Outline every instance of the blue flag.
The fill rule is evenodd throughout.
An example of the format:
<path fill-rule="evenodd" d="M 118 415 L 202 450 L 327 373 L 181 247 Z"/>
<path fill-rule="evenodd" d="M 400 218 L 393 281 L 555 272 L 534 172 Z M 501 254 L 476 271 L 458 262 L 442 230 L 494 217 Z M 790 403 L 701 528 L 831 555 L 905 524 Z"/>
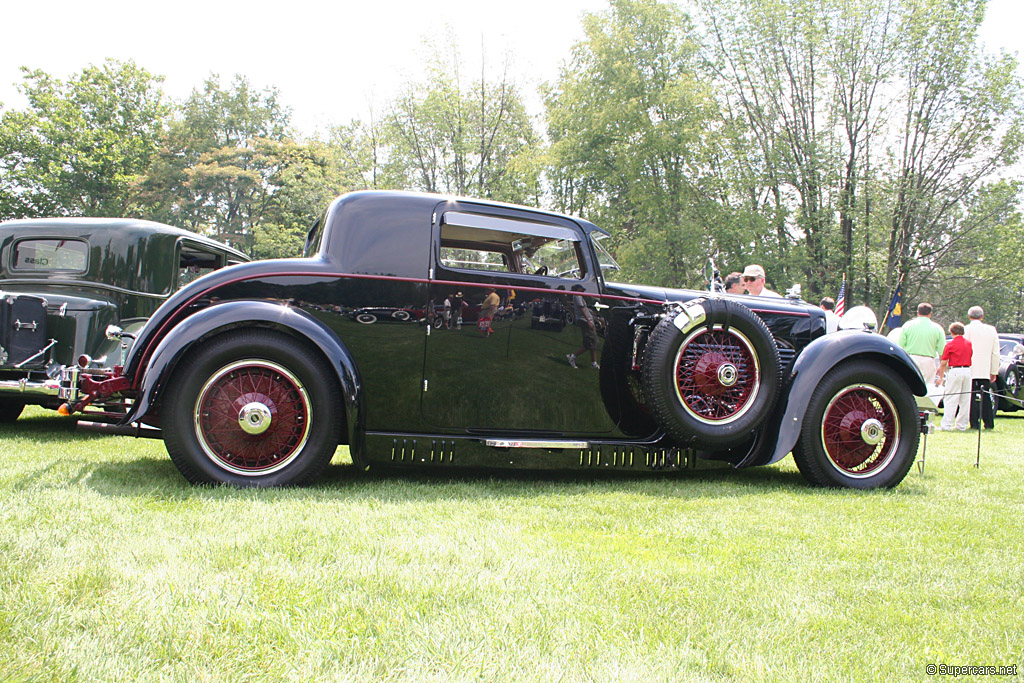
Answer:
<path fill-rule="evenodd" d="M 893 294 L 886 317 L 889 329 L 895 329 L 902 326 L 901 294 L 902 280 L 898 285 Z"/>

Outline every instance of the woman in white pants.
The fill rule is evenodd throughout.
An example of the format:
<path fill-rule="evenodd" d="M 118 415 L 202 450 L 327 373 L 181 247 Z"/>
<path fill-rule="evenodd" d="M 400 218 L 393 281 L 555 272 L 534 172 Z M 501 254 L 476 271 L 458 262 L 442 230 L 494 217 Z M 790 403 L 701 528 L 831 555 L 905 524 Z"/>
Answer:
<path fill-rule="evenodd" d="M 964 324 L 955 321 L 948 327 L 952 338 L 945 346 L 942 354 L 940 367 L 936 376 L 936 383 L 940 385 L 945 378 L 943 401 L 944 414 L 940 426 L 940 430 L 951 431 L 955 428 L 960 431 L 966 431 L 969 427 L 971 391 L 971 367 L 972 349 L 971 342 L 964 338 Z"/>

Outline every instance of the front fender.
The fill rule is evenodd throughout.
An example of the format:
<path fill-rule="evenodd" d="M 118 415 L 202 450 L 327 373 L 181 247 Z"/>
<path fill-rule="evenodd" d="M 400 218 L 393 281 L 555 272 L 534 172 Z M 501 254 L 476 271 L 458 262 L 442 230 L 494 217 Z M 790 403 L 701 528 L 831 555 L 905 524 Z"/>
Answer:
<path fill-rule="evenodd" d="M 813 341 L 801 352 L 793 366 L 789 390 L 785 398 L 785 408 L 780 419 L 779 432 L 773 456 L 765 464 L 777 462 L 787 455 L 797 443 L 802 428 L 804 416 L 815 388 L 826 373 L 841 362 L 855 357 L 882 362 L 902 378 L 913 393 L 918 396 L 925 396 L 927 392 L 925 382 L 916 365 L 903 349 L 882 335 L 852 330 L 828 334 Z"/>
<path fill-rule="evenodd" d="M 362 399 L 362 385 L 356 364 L 343 342 L 325 325 L 302 310 L 282 304 L 264 301 L 230 301 L 208 307 L 188 317 L 176 325 L 160 340 L 147 365 L 138 369 L 142 375 L 136 400 L 122 424 L 141 421 L 154 410 L 172 372 L 185 353 L 199 341 L 219 333 L 243 327 L 267 327 L 280 330 L 310 342 L 320 349 L 335 373 L 344 398 L 348 441 L 353 459 L 357 463 L 363 452 L 364 403 Z"/>

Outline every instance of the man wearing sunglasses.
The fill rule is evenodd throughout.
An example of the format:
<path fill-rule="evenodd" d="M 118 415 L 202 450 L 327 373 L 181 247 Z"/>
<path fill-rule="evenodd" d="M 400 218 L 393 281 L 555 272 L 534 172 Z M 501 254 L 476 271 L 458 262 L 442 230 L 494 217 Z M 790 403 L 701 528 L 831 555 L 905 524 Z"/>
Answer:
<path fill-rule="evenodd" d="M 774 297 L 781 298 L 781 295 L 765 287 L 765 272 L 762 266 L 754 264 L 746 267 L 742 274 L 744 287 L 747 289 L 748 294 L 756 296 Z"/>

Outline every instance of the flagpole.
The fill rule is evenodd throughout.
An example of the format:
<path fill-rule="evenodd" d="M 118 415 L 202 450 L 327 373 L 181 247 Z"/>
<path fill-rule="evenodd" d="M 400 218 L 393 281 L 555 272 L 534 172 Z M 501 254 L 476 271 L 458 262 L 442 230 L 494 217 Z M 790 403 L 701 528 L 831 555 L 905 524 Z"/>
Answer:
<path fill-rule="evenodd" d="M 887 310 L 884 317 L 882 322 L 878 329 L 880 334 L 882 329 L 884 329 L 890 313 L 892 309 L 892 299 L 895 294 L 899 289 L 905 276 L 905 273 L 902 273 L 897 284 L 889 298 L 890 298 L 890 302 L 887 306 Z"/>
<path fill-rule="evenodd" d="M 845 312 L 845 300 L 846 296 L 845 289 L 846 274 L 844 271 L 841 285 L 837 299 L 835 303 L 835 313 L 841 317 Z"/>

